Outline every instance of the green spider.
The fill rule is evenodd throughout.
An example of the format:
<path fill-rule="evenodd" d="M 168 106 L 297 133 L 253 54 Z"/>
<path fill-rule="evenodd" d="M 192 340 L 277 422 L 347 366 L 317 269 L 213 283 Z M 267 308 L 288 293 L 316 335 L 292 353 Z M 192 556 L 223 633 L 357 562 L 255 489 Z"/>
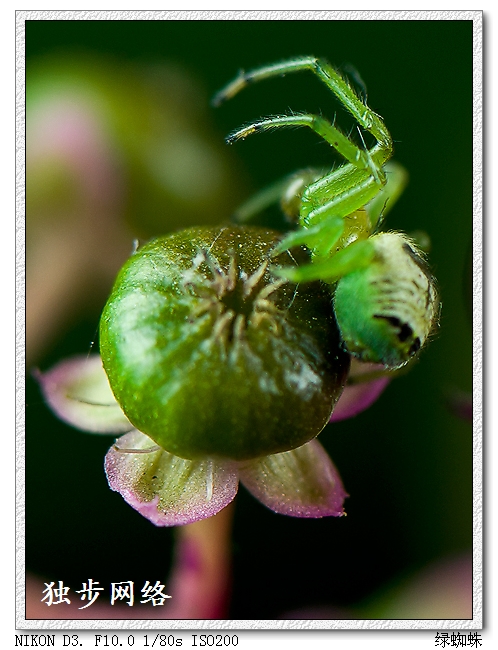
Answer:
<path fill-rule="evenodd" d="M 232 143 L 254 133 L 285 127 L 306 126 L 313 130 L 348 161 L 327 173 L 317 170 L 305 170 L 292 175 L 253 197 L 237 214 L 237 221 L 245 221 L 271 203 L 279 201 L 284 212 L 300 226 L 287 234 L 274 251 L 275 255 L 304 244 L 311 252 L 311 264 L 275 269 L 275 274 L 295 283 L 321 280 L 333 285 L 334 310 L 344 343 L 349 353 L 362 360 L 382 364 L 391 370 L 403 366 L 421 349 L 437 322 L 439 301 L 434 281 L 424 255 L 413 240 L 401 232 L 378 232 L 386 214 L 402 192 L 407 182 L 407 173 L 398 163 L 389 162 L 393 152 L 392 138 L 382 119 L 367 106 L 333 67 L 321 58 L 301 57 L 241 73 L 214 97 L 213 103 L 217 105 L 235 95 L 252 82 L 305 70 L 311 71 L 330 89 L 363 129 L 374 136 L 376 143 L 369 149 L 359 147 L 323 116 L 311 114 L 282 115 L 261 119 L 241 128 L 228 136 L 227 142 Z"/>

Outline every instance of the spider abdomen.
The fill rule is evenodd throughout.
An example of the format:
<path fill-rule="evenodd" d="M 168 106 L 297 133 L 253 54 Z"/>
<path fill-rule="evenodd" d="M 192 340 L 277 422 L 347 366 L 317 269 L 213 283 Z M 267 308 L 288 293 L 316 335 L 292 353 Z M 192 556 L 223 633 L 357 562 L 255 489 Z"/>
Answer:
<path fill-rule="evenodd" d="M 420 252 L 408 237 L 400 233 L 383 233 L 369 238 L 375 249 L 375 257 L 370 265 L 346 275 L 338 282 L 334 296 L 335 313 L 344 343 L 349 352 L 362 360 L 383 364 L 390 368 L 396 368 L 405 364 L 422 348 L 435 324 L 437 317 L 438 299 L 434 281 Z"/>

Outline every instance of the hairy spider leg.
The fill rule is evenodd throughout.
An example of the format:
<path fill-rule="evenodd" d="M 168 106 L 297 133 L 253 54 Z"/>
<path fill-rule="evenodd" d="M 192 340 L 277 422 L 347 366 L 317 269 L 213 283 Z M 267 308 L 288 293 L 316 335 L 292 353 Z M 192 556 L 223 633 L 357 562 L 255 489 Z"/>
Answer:
<path fill-rule="evenodd" d="M 320 222 L 315 225 L 305 229 L 302 228 L 291 232 L 272 250 L 271 256 L 275 257 L 280 254 L 291 248 L 302 245 L 307 245 L 312 251 L 318 247 L 326 253 L 330 252 L 340 238 L 344 231 L 345 225 L 343 218 L 337 217 Z"/>
<path fill-rule="evenodd" d="M 288 73 L 310 70 L 331 90 L 362 127 L 373 135 L 378 143 L 371 152 L 374 160 L 378 151 L 381 159 L 375 162 L 381 166 L 391 157 L 393 150 L 391 136 L 382 119 L 357 97 L 355 92 L 334 68 L 325 60 L 310 56 L 304 56 L 258 68 L 248 72 L 240 71 L 236 79 L 231 82 L 214 97 L 213 104 L 218 105 L 234 96 L 244 88 L 251 83 L 277 76 L 283 76 Z"/>
<path fill-rule="evenodd" d="M 301 226 L 308 227 L 327 218 L 335 216 L 344 217 L 361 208 L 378 194 L 385 185 L 386 179 L 382 169 L 383 184 L 379 185 L 373 177 L 366 170 L 357 168 L 350 164 L 345 164 L 334 171 L 321 178 L 308 186 L 303 193 L 301 199 L 300 222 Z"/>
<path fill-rule="evenodd" d="M 272 205 L 281 202 L 283 211 L 291 221 L 297 223 L 299 215 L 299 208 L 300 198 L 307 185 L 321 177 L 326 173 L 324 170 L 312 169 L 305 169 L 287 175 L 252 195 L 251 197 L 235 210 L 231 218 L 235 223 L 246 223 Z M 299 204 L 294 207 L 294 203 Z"/>
<path fill-rule="evenodd" d="M 289 234 L 280 242 L 276 250 L 281 252 L 295 245 L 305 244 L 311 248 L 313 263 L 295 268 L 290 266 L 273 270 L 275 274 L 294 282 L 312 281 L 320 279 L 332 284 L 347 274 L 359 268 L 368 266 L 374 255 L 373 247 L 369 239 L 358 239 L 335 254 L 330 252 L 330 239 L 325 246 L 325 238 L 321 239 L 320 234 L 327 231 L 332 232 L 333 225 L 339 221 L 344 224 L 344 219 L 353 212 L 352 207 L 359 203 L 365 207 L 370 227 L 366 235 L 373 234 L 378 230 L 386 215 L 403 191 L 408 181 L 408 174 L 404 168 L 391 160 L 385 167 L 387 183 L 369 202 L 365 200 L 372 185 L 371 176 L 361 183 L 359 179 L 360 170 L 351 170 L 347 164 L 336 172 L 346 174 L 351 174 L 357 179 L 350 197 L 347 192 L 340 193 L 328 202 L 308 212 L 305 217 L 306 223 L 318 223 Z M 323 184 L 324 190 L 329 191 L 334 186 L 332 193 L 340 191 L 340 181 L 333 182 L 322 179 L 308 187 L 302 198 L 305 211 L 308 194 L 316 198 L 316 186 Z M 351 187 L 351 181 L 347 180 L 344 187 Z M 307 232 L 311 235 L 308 239 Z"/>
<path fill-rule="evenodd" d="M 331 239 L 322 242 L 319 235 L 328 229 L 309 230 L 322 222 L 330 224 L 332 233 L 338 220 L 355 212 L 373 200 L 387 184 L 383 167 L 392 155 L 393 149 L 391 136 L 381 118 L 363 103 L 343 78 L 325 61 L 310 56 L 262 67 L 247 73 L 241 72 L 238 77 L 221 91 L 213 100 L 217 104 L 232 97 L 250 83 L 290 72 L 310 70 L 330 89 L 364 129 L 370 132 L 377 140 L 377 144 L 366 152 L 360 149 L 326 119 L 320 116 L 309 114 L 280 116 L 259 120 L 236 131 L 226 139 L 230 143 L 257 132 L 284 127 L 308 126 L 338 151 L 349 162 L 308 186 L 303 193 L 299 224 L 305 229 L 288 235 L 279 246 L 279 250 L 291 247 L 298 241 L 310 246 L 315 263 L 301 267 L 277 269 L 276 274 L 296 282 L 321 279 L 331 282 L 370 262 L 374 254 L 372 244 L 367 240 L 359 239 L 331 256 Z M 378 202 L 371 209 L 374 225 L 379 221 L 386 198 Z"/>
<path fill-rule="evenodd" d="M 227 138 L 229 143 L 245 138 L 253 133 L 285 127 L 306 126 L 315 132 L 338 151 L 349 162 L 307 186 L 302 196 L 302 204 L 300 212 L 300 225 L 306 228 L 324 219 L 351 214 L 373 199 L 386 184 L 386 177 L 382 167 L 393 151 L 391 138 L 381 119 L 363 104 L 342 78 L 327 63 L 327 68 L 322 66 L 314 70 L 327 84 L 364 127 L 382 140 L 369 151 L 362 150 L 326 119 L 321 116 L 309 114 L 276 116 L 260 120 L 239 129 Z M 310 58 L 281 65 L 272 66 L 244 76 L 245 81 L 265 78 L 283 71 L 293 71 L 310 68 Z M 222 95 L 227 97 L 235 95 L 233 84 Z M 243 87 L 238 80 L 235 86 L 237 92 Z M 315 250 L 315 254 L 323 254 L 319 247 Z"/>
<path fill-rule="evenodd" d="M 232 219 L 235 223 L 246 223 L 271 205 L 281 202 L 283 210 L 292 221 L 297 221 L 299 216 L 299 203 L 301 204 L 302 224 L 311 231 L 309 242 L 299 236 L 297 244 L 293 242 L 297 233 L 289 233 L 288 245 L 280 245 L 276 250 L 276 254 L 283 252 L 289 247 L 308 243 L 313 245 L 311 230 L 319 234 L 320 228 L 311 225 L 315 217 L 318 222 L 323 208 L 316 208 L 316 196 L 321 192 L 323 201 L 328 196 L 338 195 L 352 183 L 362 180 L 357 175 L 351 180 L 351 167 L 344 166 L 337 170 L 336 180 L 331 191 L 330 175 L 319 169 L 304 169 L 284 177 L 253 195 L 233 212 Z M 389 161 L 384 168 L 386 183 L 370 201 L 368 194 L 360 195 L 359 202 L 366 201 L 364 207 L 369 217 L 370 229 L 372 234 L 378 231 L 388 213 L 404 190 L 408 181 L 408 174 L 405 168 L 395 161 Z M 344 218 L 352 213 L 350 204 L 344 202 Z M 340 176 L 349 177 L 345 183 L 341 183 Z M 357 203 L 358 197 L 353 204 Z"/>
<path fill-rule="evenodd" d="M 272 267 L 272 271 L 276 276 L 281 277 L 295 283 L 322 280 L 328 283 L 333 284 L 346 275 L 361 268 L 366 267 L 370 264 L 375 255 L 375 250 L 371 241 L 367 239 L 365 240 L 358 240 L 327 258 L 325 256 L 318 261 L 298 267 Z"/>
<path fill-rule="evenodd" d="M 403 192 L 408 182 L 408 172 L 401 164 L 391 160 L 384 167 L 384 171 L 386 175 L 386 184 L 378 194 L 368 203 L 365 206 L 372 227 L 373 233 L 377 232 L 383 224 L 385 218 Z"/>
<path fill-rule="evenodd" d="M 228 143 L 244 138 L 253 133 L 284 127 L 307 126 L 319 135 L 350 162 L 342 166 L 306 187 L 301 200 L 300 225 L 306 228 L 328 218 L 343 217 L 359 209 L 374 197 L 386 183 L 385 171 L 372 158 L 371 152 L 361 150 L 323 117 L 314 115 L 290 115 L 261 120 L 238 130 L 227 138 Z M 320 247 L 316 247 L 313 254 L 324 254 Z M 330 248 L 327 243 L 327 253 Z"/>
<path fill-rule="evenodd" d="M 231 134 L 226 139 L 228 144 L 243 139 L 255 133 L 273 130 L 279 128 L 307 126 L 333 147 L 347 160 L 356 167 L 369 172 L 381 186 L 386 182 L 381 168 L 385 161 L 379 164 L 378 159 L 382 161 L 381 151 L 377 144 L 371 151 L 364 151 L 357 146 L 335 126 L 322 116 L 311 114 L 297 114 L 268 117 L 242 127 Z"/>
<path fill-rule="evenodd" d="M 252 218 L 260 213 L 270 206 L 278 202 L 285 193 L 291 181 L 289 176 L 282 178 L 254 194 L 246 201 L 236 209 L 232 215 L 231 220 L 236 223 L 243 224 L 249 222 Z"/>
<path fill-rule="evenodd" d="M 357 239 L 337 252 L 333 250 L 346 229 L 346 219 L 379 195 L 387 185 L 380 187 L 366 171 L 347 164 L 307 187 L 303 194 L 300 221 L 303 228 L 286 236 L 277 246 L 276 251 L 281 252 L 299 244 L 304 244 L 310 248 L 313 263 L 297 267 L 287 267 L 274 270 L 275 274 L 294 282 L 306 282 L 320 279 L 333 284 L 347 274 L 370 263 L 374 255 L 374 247 L 368 239 L 373 230 L 370 214 L 362 230 L 357 235 Z M 391 185 L 388 194 L 394 198 L 398 191 L 402 175 L 391 177 Z M 384 196 L 381 203 L 373 207 L 384 206 L 388 196 Z M 377 219 L 372 209 L 375 227 Z"/>
<path fill-rule="evenodd" d="M 289 233 L 275 249 L 280 252 L 299 244 L 305 244 L 311 251 L 313 265 L 318 265 L 323 259 L 337 254 L 332 249 L 339 240 L 345 229 L 345 218 L 356 212 L 375 196 L 381 189 L 367 172 L 346 164 L 337 170 L 307 187 L 301 199 L 302 203 L 300 219 L 301 230 Z M 371 233 L 371 228 L 369 222 L 365 227 L 361 239 L 367 238 Z M 320 234 L 326 232 L 336 233 L 335 241 L 330 236 L 321 238 Z"/>

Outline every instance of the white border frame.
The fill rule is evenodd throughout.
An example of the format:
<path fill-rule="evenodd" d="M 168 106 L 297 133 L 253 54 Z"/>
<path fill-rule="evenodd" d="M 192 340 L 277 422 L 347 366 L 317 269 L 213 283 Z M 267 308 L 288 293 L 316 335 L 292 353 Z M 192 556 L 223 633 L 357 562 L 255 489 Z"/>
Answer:
<path fill-rule="evenodd" d="M 16 341 L 17 355 L 16 411 L 17 446 L 16 467 L 16 629 L 24 631 L 34 630 L 271 630 L 478 630 L 483 628 L 483 467 L 482 395 L 483 359 L 482 354 L 483 332 L 482 276 L 483 270 L 483 200 L 482 195 L 483 173 L 483 91 L 483 16 L 481 11 L 296 11 L 290 12 L 268 11 L 114 11 L 16 11 L 16 211 L 17 215 L 16 234 Z M 474 523 L 473 552 L 473 619 L 455 620 L 413 620 L 409 619 L 389 620 L 163 620 L 26 620 L 25 615 L 25 564 L 24 491 L 25 481 L 24 452 L 24 311 L 25 291 L 24 239 L 25 235 L 24 217 L 25 201 L 24 188 L 25 153 L 24 119 L 25 20 L 172 20 L 185 19 L 187 12 L 189 20 L 236 20 L 281 19 L 284 12 L 286 19 L 315 20 L 473 20 L 473 77 L 474 85 L 473 108 L 474 122 L 473 261 L 473 280 L 474 302 L 473 309 L 474 365 L 473 440 L 474 456 L 473 475 L 474 485 L 473 508 Z"/>

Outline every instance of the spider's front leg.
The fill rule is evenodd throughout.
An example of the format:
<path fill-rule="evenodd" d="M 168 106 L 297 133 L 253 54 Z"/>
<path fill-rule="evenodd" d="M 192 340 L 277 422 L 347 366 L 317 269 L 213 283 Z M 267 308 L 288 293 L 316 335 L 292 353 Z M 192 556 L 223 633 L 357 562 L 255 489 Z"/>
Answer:
<path fill-rule="evenodd" d="M 236 78 L 214 96 L 213 103 L 216 106 L 233 97 L 250 84 L 269 78 L 307 70 L 313 73 L 328 87 L 362 127 L 373 135 L 378 142 L 372 153 L 375 161 L 380 167 L 392 156 L 392 138 L 382 119 L 363 102 L 359 98 L 347 82 L 326 60 L 311 56 L 302 56 L 297 58 L 265 66 L 246 72 L 242 70 Z"/>
<path fill-rule="evenodd" d="M 215 103 L 231 98 L 251 82 L 309 69 L 330 89 L 363 129 L 371 134 L 377 142 L 371 147 L 359 147 L 333 124 L 320 115 L 307 114 L 278 116 L 262 119 L 238 130 L 227 139 L 230 143 L 254 133 L 287 127 L 306 126 L 320 136 L 347 161 L 340 167 L 309 182 L 304 189 L 300 186 L 291 204 L 293 214 L 299 209 L 299 229 L 286 235 L 274 251 L 275 255 L 298 245 L 305 245 L 311 250 L 311 264 L 298 267 L 278 267 L 274 269 L 276 275 L 297 283 L 323 279 L 333 286 L 334 310 L 345 346 L 350 353 L 362 360 L 383 364 L 388 368 L 397 368 L 407 363 L 424 344 L 437 321 L 438 299 L 434 281 L 421 252 L 410 238 L 401 233 L 377 233 L 384 216 L 402 192 L 407 176 L 402 167 L 388 162 L 393 152 L 392 139 L 381 118 L 359 99 L 347 82 L 325 61 L 311 57 L 302 57 L 264 67 L 246 73 L 242 73 L 215 97 Z"/>
<path fill-rule="evenodd" d="M 281 128 L 291 128 L 304 126 L 309 128 L 321 137 L 339 153 L 354 167 L 365 172 L 372 177 L 377 184 L 381 186 L 385 184 L 385 178 L 382 171 L 382 166 L 386 161 L 386 151 L 378 145 L 369 150 L 363 150 L 356 145 L 334 125 L 322 116 L 311 114 L 298 114 L 296 115 L 286 115 L 270 117 L 258 120 L 235 131 L 226 138 L 226 142 L 230 144 L 243 139 L 255 133 L 264 132 Z"/>
<path fill-rule="evenodd" d="M 229 144 L 258 132 L 306 125 L 344 157 L 347 162 L 333 172 L 314 179 L 303 189 L 303 183 L 299 187 L 295 199 L 283 204 L 292 206 L 290 210 L 296 212 L 299 205 L 299 223 L 310 235 L 291 233 L 278 248 L 279 252 L 297 244 L 297 240 L 311 248 L 314 261 L 328 257 L 335 241 L 331 235 L 339 226 L 335 220 L 354 215 L 377 196 L 385 186 L 387 181 L 383 166 L 392 154 L 392 139 L 381 118 L 368 108 L 333 68 L 325 62 L 309 56 L 258 69 L 241 75 L 216 96 L 215 103 L 233 96 L 249 83 L 273 76 L 308 69 L 314 72 L 338 98 L 364 128 L 373 134 L 378 143 L 369 150 L 359 147 L 324 117 L 312 114 L 284 115 L 261 119 L 237 130 L 226 139 Z M 274 192 L 283 191 L 284 195 L 292 191 L 292 187 L 278 184 L 249 203 L 249 209 L 241 211 L 244 218 L 274 199 Z M 376 205 L 370 212 L 374 220 L 365 230 L 367 237 L 372 233 L 381 212 Z M 358 237 L 347 234 L 340 246 L 347 246 Z M 320 227 L 321 222 L 331 222 L 328 226 Z M 324 240 L 320 241 L 319 233 L 324 233 Z"/>
<path fill-rule="evenodd" d="M 323 223 L 323 227 L 317 227 L 318 232 L 305 230 L 300 230 L 290 235 L 282 242 L 285 246 L 279 245 L 274 252 L 275 256 L 291 247 L 286 245 L 291 240 L 293 246 L 303 244 L 310 246 L 310 234 L 320 239 L 320 248 L 324 243 L 323 233 L 331 232 L 327 243 L 330 252 L 329 257 L 325 254 L 311 263 L 296 267 L 275 267 L 271 269 L 275 275 L 295 283 L 306 282 L 321 280 L 331 284 L 336 282 L 346 275 L 369 265 L 375 255 L 375 249 L 370 240 L 366 239 L 357 240 L 353 243 L 335 253 L 332 250 L 339 240 L 344 230 L 343 219 Z"/>
<path fill-rule="evenodd" d="M 337 221 L 355 213 L 374 198 L 387 183 L 384 170 L 371 155 L 376 153 L 375 148 L 370 151 L 361 150 L 324 117 L 313 115 L 291 115 L 264 119 L 238 130 L 226 139 L 229 143 L 244 138 L 253 133 L 285 127 L 308 126 L 339 152 L 348 162 L 337 169 L 307 185 L 301 195 L 302 185 L 299 189 L 299 222 L 304 231 L 297 235 L 300 244 L 305 244 L 311 249 L 313 258 L 323 258 L 329 255 L 336 240 L 331 237 L 330 229 L 334 232 L 340 225 Z M 291 233 L 278 248 L 280 252 L 296 245 L 296 232 Z M 365 231 L 367 237 L 372 229 L 367 226 Z M 322 243 L 319 233 L 323 233 L 325 237 Z M 342 234 L 338 232 L 337 239 Z"/>

